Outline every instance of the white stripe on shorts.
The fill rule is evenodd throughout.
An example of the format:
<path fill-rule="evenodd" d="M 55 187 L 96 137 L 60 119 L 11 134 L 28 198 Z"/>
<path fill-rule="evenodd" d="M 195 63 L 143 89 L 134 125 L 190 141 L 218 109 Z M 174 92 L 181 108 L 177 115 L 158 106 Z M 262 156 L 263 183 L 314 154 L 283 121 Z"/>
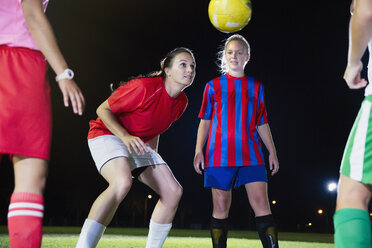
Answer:
<path fill-rule="evenodd" d="M 366 136 L 367 134 L 369 118 L 371 107 L 371 102 L 365 101 L 363 104 L 361 111 L 361 115 L 357 126 L 350 157 L 350 178 L 358 181 L 362 181 L 365 149 Z"/>
<path fill-rule="evenodd" d="M 10 211 L 8 214 L 8 218 L 16 216 L 34 216 L 42 218 L 43 216 L 43 212 L 38 211 L 26 210 L 16 210 L 14 211 Z"/>

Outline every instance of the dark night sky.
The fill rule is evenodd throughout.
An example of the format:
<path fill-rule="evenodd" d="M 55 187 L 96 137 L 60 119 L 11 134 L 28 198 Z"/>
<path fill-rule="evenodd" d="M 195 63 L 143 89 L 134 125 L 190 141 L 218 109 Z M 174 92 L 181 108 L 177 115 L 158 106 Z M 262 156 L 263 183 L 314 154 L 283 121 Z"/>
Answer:
<path fill-rule="evenodd" d="M 61 95 L 54 80 L 54 74 L 50 72 L 53 102 L 54 120 L 52 155 L 46 193 L 46 206 L 45 223 L 55 225 L 81 225 L 93 201 L 107 185 L 104 180 L 97 172 L 89 152 L 86 140 L 89 120 L 96 118 L 95 110 L 110 94 L 109 83 L 125 79 L 130 76 L 148 72 L 159 69 L 159 62 L 169 50 L 179 46 L 186 46 L 194 51 L 197 64 L 197 73 L 193 85 L 185 90 L 190 102 L 184 115 L 160 138 L 159 151 L 185 189 L 175 221 L 175 227 L 189 227 L 193 223 L 202 223 L 205 228 L 211 213 L 211 199 L 209 190 L 203 189 L 203 178 L 195 173 L 192 165 L 196 134 L 199 121 L 197 117 L 201 103 L 204 86 L 207 81 L 217 76 L 216 54 L 221 41 L 229 36 L 214 29 L 207 16 L 208 0 L 180 1 L 170 1 L 164 0 L 110 1 L 105 4 L 100 1 L 82 1 L 66 0 L 50 2 L 47 13 L 61 48 L 86 98 L 87 106 L 83 117 L 74 116 L 71 110 L 63 107 Z M 255 77 L 264 83 L 269 120 L 281 167 L 278 175 L 269 178 L 269 196 L 279 203 L 272 207 L 280 230 L 296 230 L 296 224 L 304 225 L 308 221 L 315 222 L 314 231 L 323 231 L 323 222 L 316 215 L 316 210 L 321 207 L 331 212 L 334 206 L 335 194 L 327 193 L 326 184 L 329 180 L 337 180 L 339 166 L 347 136 L 363 98 L 363 91 L 350 91 L 342 78 L 346 63 L 349 14 L 349 1 L 281 1 L 253 0 L 253 14 L 251 22 L 239 33 L 246 37 L 251 46 L 251 59 L 246 68 L 247 74 Z M 138 183 L 134 183 L 132 190 L 119 209 L 112 226 L 143 225 L 143 201 L 150 190 Z M 0 182 L 0 224 L 5 224 L 7 206 L 13 185 L 12 168 L 5 160 L 1 165 Z M 231 212 L 232 223 L 235 228 L 250 228 L 248 202 L 243 190 L 234 191 L 234 200 Z M 137 220 L 130 221 L 135 211 Z"/>

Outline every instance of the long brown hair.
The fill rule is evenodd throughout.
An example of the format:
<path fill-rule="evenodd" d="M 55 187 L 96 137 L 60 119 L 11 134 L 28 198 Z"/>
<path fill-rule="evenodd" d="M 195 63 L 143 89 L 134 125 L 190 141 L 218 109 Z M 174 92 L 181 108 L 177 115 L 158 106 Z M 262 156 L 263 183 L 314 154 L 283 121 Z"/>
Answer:
<path fill-rule="evenodd" d="M 157 77 L 161 76 L 164 80 L 166 78 L 165 69 L 171 67 L 176 56 L 181 53 L 188 53 L 193 59 L 195 61 L 194 55 L 190 49 L 183 47 L 178 47 L 167 53 L 167 55 L 161 60 L 160 65 L 160 70 L 151 72 L 145 75 L 141 75 L 129 77 L 126 81 L 121 81 L 118 83 L 114 83 L 110 84 L 111 91 L 113 92 L 119 87 L 134 79 L 142 78 Z"/>

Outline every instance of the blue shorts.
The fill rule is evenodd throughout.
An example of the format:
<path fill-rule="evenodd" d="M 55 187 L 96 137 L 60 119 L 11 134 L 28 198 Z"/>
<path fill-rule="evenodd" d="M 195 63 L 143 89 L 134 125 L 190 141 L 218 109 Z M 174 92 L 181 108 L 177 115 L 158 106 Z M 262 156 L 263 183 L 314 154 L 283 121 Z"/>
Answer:
<path fill-rule="evenodd" d="M 211 187 L 226 190 L 231 190 L 233 187 L 236 188 L 249 183 L 262 181 L 263 182 L 267 182 L 267 174 L 266 169 L 264 165 L 258 165 L 256 166 L 232 167 L 212 167 L 206 168 L 204 174 L 205 174 L 204 181 L 204 187 L 208 188 Z"/>

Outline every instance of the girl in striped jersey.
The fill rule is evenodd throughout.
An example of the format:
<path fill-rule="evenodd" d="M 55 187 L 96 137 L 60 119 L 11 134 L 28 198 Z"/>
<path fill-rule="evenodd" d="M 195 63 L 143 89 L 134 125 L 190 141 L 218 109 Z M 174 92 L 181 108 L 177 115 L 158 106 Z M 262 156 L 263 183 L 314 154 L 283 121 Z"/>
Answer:
<path fill-rule="evenodd" d="M 261 146 L 261 139 L 269 152 L 269 163 L 271 175 L 276 174 L 279 168 L 279 163 L 268 123 L 264 99 L 263 84 L 251 77 L 245 76 L 244 69 L 250 57 L 250 50 L 249 45 L 245 38 L 240 35 L 233 35 L 226 40 L 224 48 L 220 53 L 221 71 L 223 75 L 208 82 L 204 91 L 202 106 L 199 115 L 201 119 L 198 131 L 194 162 L 194 168 L 199 175 L 204 169 L 205 177 L 204 187 L 212 188 L 213 212 L 211 220 L 211 232 L 213 248 L 226 248 L 228 218 L 232 197 L 232 188 L 244 185 L 251 205 L 255 214 L 255 218 L 258 231 L 263 247 L 278 247 L 277 231 L 269 204 L 267 192 L 267 178 Z M 203 152 L 203 148 L 208 135 L 208 139 L 205 158 Z"/>

